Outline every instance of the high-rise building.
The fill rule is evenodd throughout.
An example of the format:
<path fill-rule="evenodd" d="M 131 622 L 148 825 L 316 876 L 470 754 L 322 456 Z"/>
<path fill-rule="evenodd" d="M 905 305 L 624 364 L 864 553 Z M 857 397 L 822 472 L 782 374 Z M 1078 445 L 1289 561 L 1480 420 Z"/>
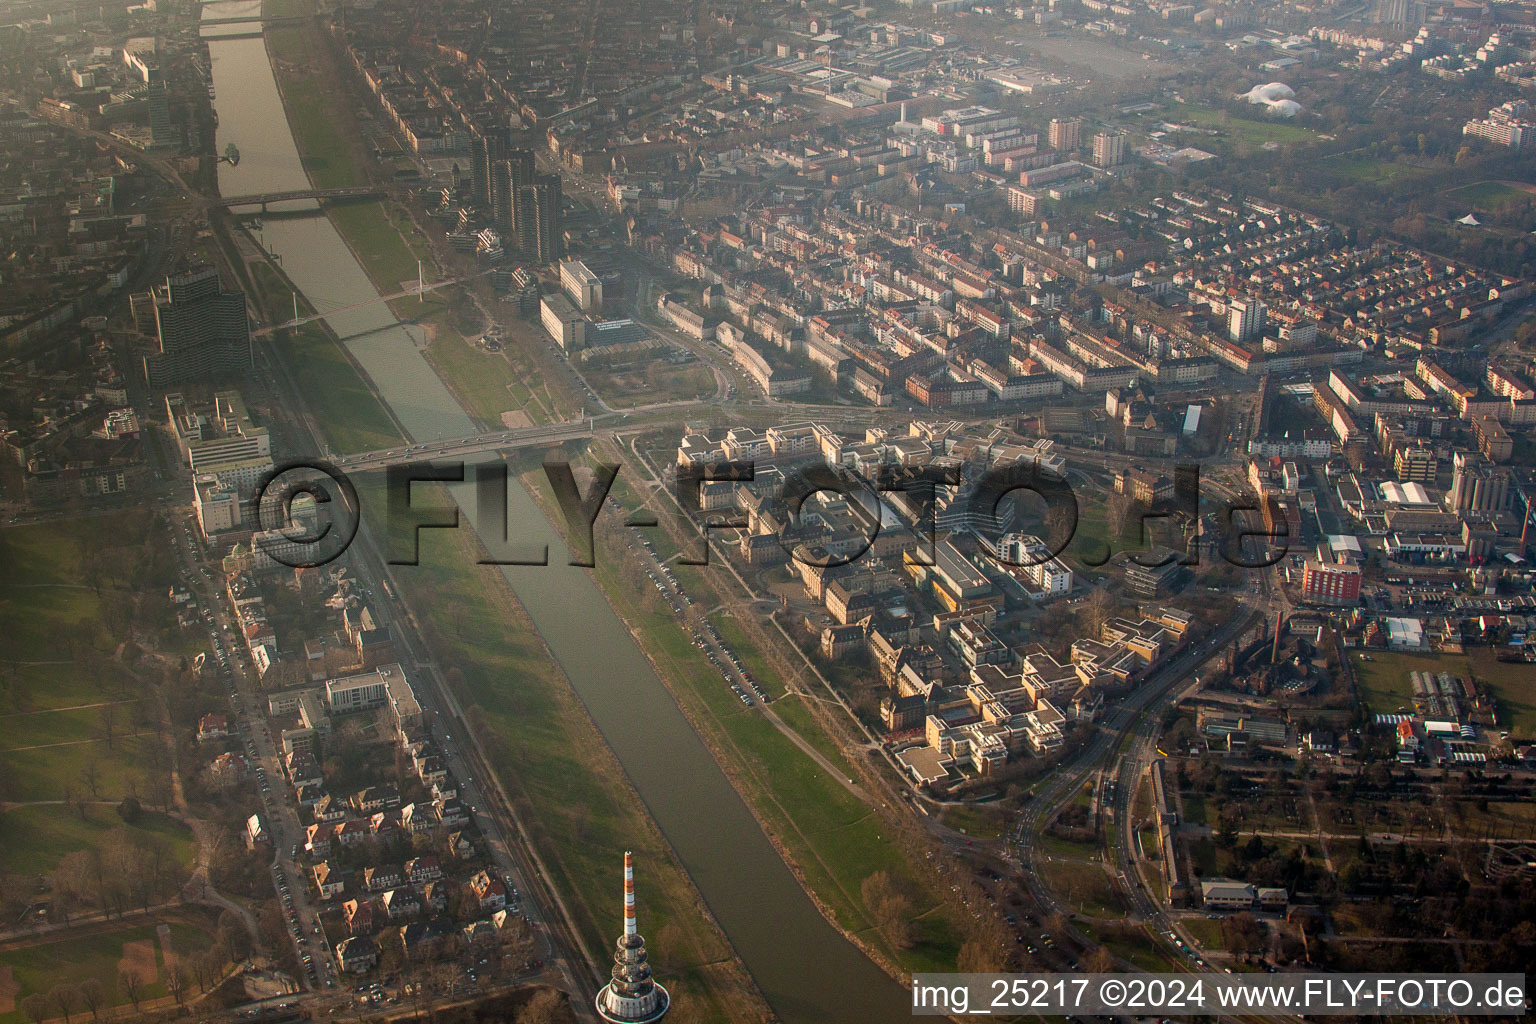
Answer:
<path fill-rule="evenodd" d="M 1093 160 L 1096 166 L 1106 168 L 1120 165 L 1124 162 L 1125 156 L 1126 137 L 1124 133 L 1115 131 L 1098 132 L 1093 139 Z"/>
<path fill-rule="evenodd" d="M 669 1010 L 670 998 L 665 988 L 655 982 L 648 964 L 644 941 L 637 931 L 632 853 L 626 851 L 624 858 L 624 932 L 617 941 L 610 978 L 597 995 L 595 1005 L 600 1017 L 612 1024 L 646 1024 L 660 1019 Z"/>
<path fill-rule="evenodd" d="M 241 291 L 224 291 L 216 268 L 205 267 L 170 277 L 163 288 L 152 295 L 158 349 L 144 356 L 145 378 L 151 388 L 164 388 L 188 380 L 236 376 L 253 368 L 253 353 L 245 297 Z"/>
<path fill-rule="evenodd" d="M 510 131 L 501 125 L 476 132 L 471 141 L 471 193 L 475 203 L 495 227 L 505 236 L 510 236 L 516 229 L 516 203 L 519 189 L 534 180 L 534 155 L 530 150 L 510 148 Z"/>
<path fill-rule="evenodd" d="M 1227 332 L 1230 340 L 1241 343 L 1256 337 L 1262 332 L 1267 320 L 1267 307 L 1262 301 L 1251 298 L 1242 298 L 1229 302 L 1227 310 Z"/>
<path fill-rule="evenodd" d="M 1070 152 L 1080 147 L 1083 122 L 1080 118 L 1054 118 L 1048 124 L 1048 142 L 1052 148 L 1062 152 Z"/>
<path fill-rule="evenodd" d="M 535 169 L 533 152 L 525 149 L 513 149 L 506 152 L 503 157 L 495 162 L 492 169 L 492 191 L 488 211 L 494 224 L 508 236 L 517 230 L 517 208 L 519 192 L 534 181 Z"/>
<path fill-rule="evenodd" d="M 146 80 L 147 104 L 152 145 L 156 148 L 173 148 L 180 142 L 171 120 L 165 82 L 161 70 L 157 67 L 151 67 L 145 70 Z"/>
<path fill-rule="evenodd" d="M 531 184 L 524 185 L 517 190 L 516 228 L 519 247 L 524 256 L 538 263 L 552 263 L 562 255 L 561 216 L 562 193 L 560 177 L 556 174 L 536 175 Z"/>
<path fill-rule="evenodd" d="M 603 299 L 602 282 L 582 261 L 571 259 L 561 262 L 560 267 L 562 288 L 577 308 L 584 312 L 597 312 L 601 310 Z"/>
<path fill-rule="evenodd" d="M 508 147 L 508 131 L 501 128 L 490 128 L 475 132 L 471 140 L 471 194 L 475 203 L 484 211 L 490 211 L 491 205 L 493 167 L 506 158 Z"/>

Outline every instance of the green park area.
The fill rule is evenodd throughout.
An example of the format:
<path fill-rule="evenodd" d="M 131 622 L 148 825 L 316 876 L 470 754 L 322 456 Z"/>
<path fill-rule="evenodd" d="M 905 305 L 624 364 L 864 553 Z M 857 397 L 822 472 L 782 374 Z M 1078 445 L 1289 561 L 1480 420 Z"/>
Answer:
<path fill-rule="evenodd" d="M 0 876 L 13 879 L 51 874 L 65 855 L 77 851 L 131 851 L 153 846 L 190 867 L 193 845 L 189 830 L 176 819 L 146 811 L 127 825 L 117 811 L 124 796 L 137 796 L 145 806 L 169 804 L 169 752 L 145 684 L 161 670 L 135 642 L 118 638 L 139 635 L 169 601 L 147 584 L 160 575 L 161 535 L 147 517 L 112 513 L 0 530 L 0 635 L 7 639 L 0 653 Z"/>
<path fill-rule="evenodd" d="M 1064 897 L 1067 904 L 1080 913 L 1092 917 L 1120 917 L 1125 913 L 1124 906 L 1100 863 L 1052 856 L 1047 859 L 1037 862 L 1036 866 L 1043 882 L 1050 890 Z"/>
<path fill-rule="evenodd" d="M 178 990 L 186 1000 L 218 981 L 223 971 L 208 961 L 199 978 L 190 967 L 190 957 L 217 948 L 212 931 L 190 916 L 162 922 L 94 925 L 72 930 L 67 937 L 14 946 L 0 953 L 0 1024 L 23 1024 L 35 1019 L 65 1018 L 63 1002 L 68 1002 L 68 1015 L 94 1018 L 116 1006 L 144 1010 L 173 1003 Z M 40 997 L 42 1018 L 33 1017 L 30 1001 Z"/>
<path fill-rule="evenodd" d="M 1432 169 L 1419 167 L 1397 160 L 1387 160 L 1358 153 L 1347 153 L 1325 159 L 1321 164 L 1323 168 L 1346 176 L 1360 183 L 1390 188 L 1435 173 Z"/>
<path fill-rule="evenodd" d="M 1480 211 L 1495 212 L 1504 204 L 1536 199 L 1536 188 L 1516 182 L 1498 181 L 1485 181 L 1457 187 L 1444 193 L 1447 197 Z"/>
<path fill-rule="evenodd" d="M 632 362 L 609 366 L 596 362 L 582 363 L 579 368 L 583 376 L 607 404 L 616 408 L 628 408 L 660 402 L 696 400 L 709 397 L 715 393 L 715 379 L 707 366 L 698 361 L 675 363 L 661 357 L 658 352 L 643 354 Z"/>
<path fill-rule="evenodd" d="M 1167 109 L 1166 118 L 1169 122 L 1186 125 L 1219 133 L 1215 138 L 1230 148 L 1240 147 L 1261 148 L 1267 144 L 1290 145 L 1304 145 L 1317 141 L 1317 135 L 1313 130 L 1282 119 L 1273 119 L 1260 116 L 1252 118 L 1237 116 L 1228 111 L 1176 102 Z M 1198 139 L 1210 141 L 1210 137 L 1200 134 L 1191 136 L 1188 140 L 1191 144 L 1207 148 Z"/>

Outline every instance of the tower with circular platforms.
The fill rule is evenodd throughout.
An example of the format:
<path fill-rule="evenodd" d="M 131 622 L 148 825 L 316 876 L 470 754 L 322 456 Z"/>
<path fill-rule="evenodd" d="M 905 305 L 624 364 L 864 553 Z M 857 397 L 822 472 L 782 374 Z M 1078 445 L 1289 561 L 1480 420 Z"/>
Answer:
<path fill-rule="evenodd" d="M 632 854 L 626 850 L 624 857 L 624 931 L 616 944 L 610 980 L 598 993 L 595 1003 L 596 1010 L 603 1019 L 611 1024 L 647 1024 L 658 1020 L 667 1012 L 671 1000 L 665 988 L 654 981 L 648 962 L 643 938 L 637 933 Z"/>

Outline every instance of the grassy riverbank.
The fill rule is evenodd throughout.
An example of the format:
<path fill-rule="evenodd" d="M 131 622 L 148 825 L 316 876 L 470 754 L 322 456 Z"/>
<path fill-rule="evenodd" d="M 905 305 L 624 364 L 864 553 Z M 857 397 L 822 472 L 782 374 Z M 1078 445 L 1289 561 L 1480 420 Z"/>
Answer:
<path fill-rule="evenodd" d="M 892 815 L 862 801 L 762 714 L 745 712 L 721 685 L 671 617 L 647 610 L 613 573 L 599 570 L 599 584 L 638 634 L 648 653 L 774 840 L 828 916 L 883 960 L 906 970 L 952 969 L 961 938 L 953 913 L 901 841 Z M 613 795 L 602 784 L 618 767 L 594 732 L 590 737 L 601 749 L 573 744 L 571 696 L 562 679 L 546 679 L 529 693 L 519 688 L 514 699 L 537 701 L 537 706 L 504 711 L 506 679 L 559 671 L 528 657 L 484 653 L 501 647 L 483 641 L 482 627 L 511 629 L 514 637 L 524 635 L 522 614 L 498 580 L 488 581 L 470 565 L 452 566 L 469 554 L 448 549 L 427 556 L 424 533 L 423 581 L 422 593 L 435 648 L 459 671 L 466 705 L 477 704 L 481 737 L 525 777 L 531 764 L 539 777 L 519 781 L 534 816 L 550 835 L 549 858 L 560 866 L 562 892 L 595 891 L 609 865 L 583 862 L 582 839 L 622 828 L 622 821 L 599 821 Z M 307 100 L 312 85 L 289 80 L 300 68 L 310 72 L 306 82 L 323 81 L 324 61 L 307 29 L 288 28 L 269 36 L 297 143 L 319 184 L 340 185 L 366 179 L 365 155 L 338 138 L 356 130 L 349 112 Z M 434 366 L 469 413 L 488 426 L 503 412 L 523 404 L 531 420 L 539 420 L 525 382 L 538 377 L 514 370 L 509 359 L 474 348 L 452 331 L 437 334 L 429 354 Z M 383 204 L 337 207 L 331 217 L 382 290 L 413 274 L 416 258 L 431 258 L 403 213 L 392 215 Z M 875 927 L 861 894 L 862 881 L 879 870 L 894 876 L 910 892 L 918 928 L 911 947 L 895 948 Z M 785 703 L 785 723 L 841 770 L 847 759 L 797 697 Z M 550 714 L 566 723 L 554 735 L 527 735 L 527 723 Z M 424 312 L 414 300 L 401 300 L 397 312 L 426 321 L 437 316 L 429 298 Z M 764 660 L 744 634 L 731 638 L 741 656 L 761 664 Z M 695 971 L 708 961 L 708 944 L 696 941 L 689 961 Z M 266 0 L 287 9 L 305 0 Z M 474 644 L 455 648 L 460 635 L 477 638 Z M 718 625 L 734 635 L 736 624 L 725 618 Z"/>
<path fill-rule="evenodd" d="M 499 768 L 499 779 L 521 816 L 589 948 L 603 959 L 616 927 L 609 894 L 620 890 L 619 866 L 610 851 L 632 848 L 647 866 L 646 915 L 658 972 L 667 977 L 674 999 L 673 1014 L 688 1022 L 765 1020 L 768 1010 L 675 858 L 509 589 L 494 568 L 477 565 L 481 552 L 470 531 L 425 531 L 420 566 L 399 576 L 404 592 L 478 736 Z M 308 26 L 275 26 L 267 41 L 299 150 L 318 186 L 365 180 L 345 105 L 318 100 L 326 91 L 321 39 Z M 318 330 L 285 345 L 317 419 L 334 448 L 357 450 L 388 444 L 396 431 L 384 408 L 333 336 Z M 446 321 L 452 312 L 442 298 L 396 301 L 396 313 L 414 318 L 432 333 L 438 370 L 452 369 L 449 384 L 476 417 L 489 419 L 498 383 L 509 396 L 516 378 L 506 359 L 471 347 Z M 331 210 L 331 219 L 381 291 L 415 277 L 417 259 L 431 256 L 403 213 L 384 204 L 354 204 Z M 372 478 L 358 484 L 371 528 L 382 532 L 382 482 Z M 309 13 L 306 0 L 267 0 L 266 12 Z"/>
<path fill-rule="evenodd" d="M 710 575 L 727 571 L 716 565 L 682 578 L 697 606 L 718 608 L 710 617 L 737 655 L 777 698 L 767 709 L 745 707 L 730 691 L 716 669 L 690 641 L 687 630 L 633 562 L 619 517 L 603 516 L 597 524 L 595 578 L 782 855 L 826 917 L 879 960 L 904 972 L 954 970 L 964 929 L 921 857 L 922 843 L 906 833 L 909 827 L 878 793 L 858 786 L 859 773 L 799 695 L 785 695 L 778 672 L 738 617 L 720 612 Z M 877 872 L 886 873 L 910 902 L 908 916 L 916 922 L 908 943 L 895 944 L 875 926 L 875 909 L 866 905 L 862 883 Z M 542 473 L 523 475 L 547 512 L 555 508 Z M 836 776 L 773 723 L 769 711 L 841 773 Z M 616 449 L 599 452 L 604 461 L 623 457 Z"/>

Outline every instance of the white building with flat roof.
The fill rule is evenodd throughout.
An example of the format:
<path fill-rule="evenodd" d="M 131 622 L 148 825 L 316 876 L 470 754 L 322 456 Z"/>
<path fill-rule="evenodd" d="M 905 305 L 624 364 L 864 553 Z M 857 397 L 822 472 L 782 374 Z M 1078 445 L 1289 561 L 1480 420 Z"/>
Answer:
<path fill-rule="evenodd" d="M 603 302 L 603 293 L 601 280 L 580 260 L 571 259 L 560 263 L 561 287 L 577 308 L 586 313 L 592 313 L 600 310 Z"/>

